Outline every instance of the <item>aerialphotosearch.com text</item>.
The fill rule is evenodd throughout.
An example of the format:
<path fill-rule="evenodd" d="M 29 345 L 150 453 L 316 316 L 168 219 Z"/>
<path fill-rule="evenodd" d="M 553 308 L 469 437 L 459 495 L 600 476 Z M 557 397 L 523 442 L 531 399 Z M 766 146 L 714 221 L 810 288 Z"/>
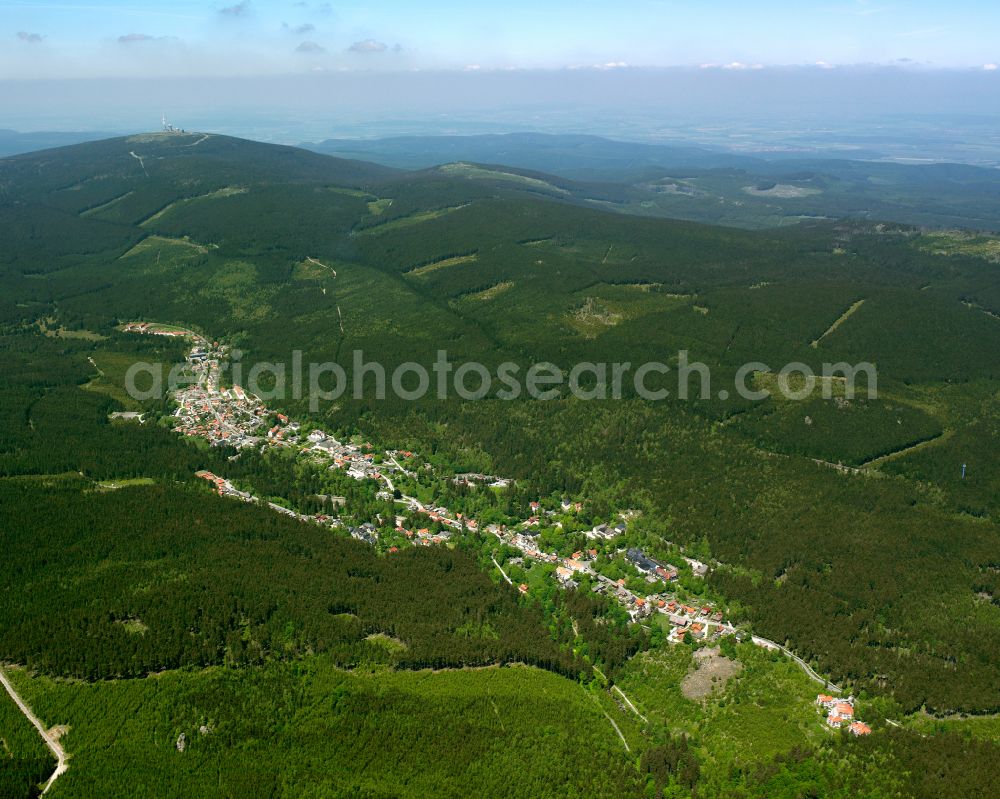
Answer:
<path fill-rule="evenodd" d="M 690 360 L 688 350 L 679 351 L 672 365 L 662 362 L 579 362 L 567 368 L 547 361 L 526 365 L 506 360 L 492 368 L 475 361 L 451 362 L 446 350 L 439 350 L 433 363 L 404 362 L 389 368 L 377 361 L 369 361 L 362 350 L 353 351 L 349 370 L 338 362 L 304 362 L 302 351 L 293 351 L 288 362 L 258 362 L 248 365 L 241 362 L 238 349 L 218 364 L 220 378 L 225 384 L 240 386 L 262 400 L 307 400 L 311 411 L 345 397 L 361 400 L 385 400 L 389 394 L 408 401 L 457 398 L 470 401 L 487 399 L 514 400 L 525 398 L 546 401 L 570 397 L 582 400 L 604 400 L 637 397 L 648 401 L 729 399 L 735 395 L 749 401 L 762 401 L 776 393 L 788 400 L 801 400 L 813 396 L 818 385 L 824 399 L 836 395 L 851 399 L 860 385 L 869 399 L 877 398 L 877 372 L 873 363 L 823 363 L 818 375 L 808 363 L 792 362 L 775 369 L 757 360 L 726 371 L 726 384 L 713 392 L 712 369 L 704 363 Z M 164 371 L 163 365 L 141 362 L 132 365 L 126 373 L 126 391 L 139 401 L 159 398 L 193 382 L 185 363 Z M 776 374 L 776 380 L 759 381 L 760 374 Z"/>

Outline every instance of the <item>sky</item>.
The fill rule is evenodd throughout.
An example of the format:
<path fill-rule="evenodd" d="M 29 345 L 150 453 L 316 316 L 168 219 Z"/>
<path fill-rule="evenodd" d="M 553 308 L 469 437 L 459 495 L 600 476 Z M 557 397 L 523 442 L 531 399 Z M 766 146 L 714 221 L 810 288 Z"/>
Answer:
<path fill-rule="evenodd" d="M 0 80 L 104 77 L 251 76 L 351 70 L 372 71 L 687 67 L 747 69 L 794 65 L 908 65 L 913 68 L 995 69 L 1000 60 L 1000 4 L 992 0 L 718 0 L 507 0 L 488 2 L 445 0 L 309 0 L 295 3 L 260 0 L 172 0 L 163 3 L 133 0 L 0 0 Z"/>
<path fill-rule="evenodd" d="M 936 158 L 978 146 L 1000 116 L 1000 3 L 995 0 L 657 0 L 463 0 L 169 0 L 0 0 L 0 129 L 121 132 L 158 129 L 162 113 L 182 127 L 289 143 L 339 136 L 508 131 L 587 132 L 626 138 L 713 141 L 748 136 L 762 143 L 825 137 L 839 125 L 837 146 L 867 148 L 867 140 L 887 137 L 886 117 L 895 117 L 893 136 L 945 141 Z M 937 114 L 933 128 L 915 128 L 914 119 Z M 1000 143 L 991 138 L 991 159 L 1000 158 Z"/>

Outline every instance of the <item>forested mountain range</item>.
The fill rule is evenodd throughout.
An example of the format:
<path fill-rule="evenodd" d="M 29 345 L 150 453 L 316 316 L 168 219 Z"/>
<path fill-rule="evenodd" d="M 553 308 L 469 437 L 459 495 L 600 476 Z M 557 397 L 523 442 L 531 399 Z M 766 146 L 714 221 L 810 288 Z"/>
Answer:
<path fill-rule="evenodd" d="M 817 155 L 794 149 L 755 153 L 677 143 L 661 144 L 613 140 L 596 136 L 529 133 L 396 137 L 380 139 L 331 139 L 302 145 L 310 150 L 340 157 L 357 158 L 409 169 L 427 169 L 457 162 L 472 162 L 547 173 L 591 185 L 588 200 L 618 211 L 751 228 L 765 228 L 796 223 L 805 218 L 854 218 L 997 231 L 1000 172 L 995 168 L 952 163 L 902 163 L 880 159 L 876 153 Z"/>

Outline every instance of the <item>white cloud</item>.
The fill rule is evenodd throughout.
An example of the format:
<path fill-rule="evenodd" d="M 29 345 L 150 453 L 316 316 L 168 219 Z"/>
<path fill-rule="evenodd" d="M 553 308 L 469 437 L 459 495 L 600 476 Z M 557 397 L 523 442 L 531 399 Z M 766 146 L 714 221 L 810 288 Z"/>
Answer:
<path fill-rule="evenodd" d="M 369 54 L 367 53 L 379 53 L 384 52 L 389 48 L 385 43 L 372 39 L 366 39 L 352 44 L 348 49 L 349 52 Z"/>
<path fill-rule="evenodd" d="M 219 12 L 221 15 L 229 17 L 239 17 L 244 15 L 248 12 L 250 5 L 249 0 L 242 0 L 234 5 L 222 8 Z"/>
<path fill-rule="evenodd" d="M 995 63 L 988 63 L 983 65 L 983 70 L 988 71 L 994 71 L 998 70 L 998 65 Z"/>
<path fill-rule="evenodd" d="M 125 45 L 144 42 L 154 41 L 156 37 L 147 34 L 139 33 L 132 33 L 124 35 L 118 37 L 118 42 Z"/>
<path fill-rule="evenodd" d="M 303 41 L 295 48 L 295 52 L 309 54 L 321 54 L 326 52 L 325 48 L 319 44 L 313 41 Z"/>

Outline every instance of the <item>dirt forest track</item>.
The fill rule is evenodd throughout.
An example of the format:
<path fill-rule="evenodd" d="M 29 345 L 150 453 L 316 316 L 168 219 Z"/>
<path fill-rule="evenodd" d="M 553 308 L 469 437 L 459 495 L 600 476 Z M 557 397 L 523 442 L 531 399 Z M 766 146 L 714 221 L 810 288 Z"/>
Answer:
<path fill-rule="evenodd" d="M 21 711 L 37 730 L 47 746 L 56 758 L 57 763 L 56 768 L 43 787 L 42 796 L 46 793 L 60 776 L 68 770 L 68 759 L 65 751 L 57 739 L 48 731 L 33 712 L 28 704 L 19 696 L 2 667 L 0 667 L 0 680 L 9 695 Z"/>

